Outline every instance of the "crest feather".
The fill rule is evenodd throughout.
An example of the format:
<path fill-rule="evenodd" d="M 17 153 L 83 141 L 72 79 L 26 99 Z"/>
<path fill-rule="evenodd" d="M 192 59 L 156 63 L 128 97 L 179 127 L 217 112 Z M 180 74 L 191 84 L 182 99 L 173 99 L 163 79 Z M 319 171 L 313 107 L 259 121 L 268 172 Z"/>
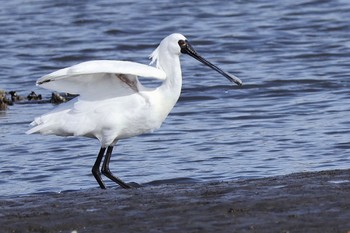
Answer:
<path fill-rule="evenodd" d="M 149 58 L 151 59 L 150 65 L 155 64 L 156 68 L 160 68 L 159 63 L 159 46 L 150 54 Z"/>

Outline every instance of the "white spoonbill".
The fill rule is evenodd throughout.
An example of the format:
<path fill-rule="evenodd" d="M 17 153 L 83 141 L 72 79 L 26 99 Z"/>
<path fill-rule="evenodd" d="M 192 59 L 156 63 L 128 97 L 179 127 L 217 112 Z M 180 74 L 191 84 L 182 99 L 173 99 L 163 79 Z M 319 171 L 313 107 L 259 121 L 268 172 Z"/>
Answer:
<path fill-rule="evenodd" d="M 64 136 L 82 136 L 96 138 L 100 141 L 101 147 L 96 160 L 92 168 L 92 173 L 102 189 L 106 187 L 101 177 L 101 173 L 124 188 L 130 188 L 130 186 L 112 174 L 109 168 L 109 164 L 113 148 L 119 139 L 128 138 L 158 129 L 176 103 L 180 95 L 182 84 L 182 75 L 179 57 L 181 53 L 189 55 L 215 70 L 232 82 L 240 86 L 242 82 L 235 76 L 223 71 L 203 58 L 196 52 L 183 35 L 175 33 L 165 37 L 150 56 L 156 67 L 141 64 L 127 61 L 99 60 L 85 62 L 50 73 L 37 80 L 36 85 L 55 91 L 79 95 L 79 96 L 48 113 L 36 118 L 31 124 L 32 128 L 26 132 L 29 134 L 36 133 Z M 162 80 L 162 84 L 156 88 L 146 88 L 140 82 L 137 76 Z M 103 160 L 102 166 L 100 171 L 101 160 Z"/>

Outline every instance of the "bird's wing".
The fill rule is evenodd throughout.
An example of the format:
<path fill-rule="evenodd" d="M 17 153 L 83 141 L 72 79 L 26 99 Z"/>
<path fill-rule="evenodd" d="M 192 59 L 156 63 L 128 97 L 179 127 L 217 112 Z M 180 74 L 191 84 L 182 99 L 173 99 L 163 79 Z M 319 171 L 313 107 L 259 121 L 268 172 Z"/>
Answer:
<path fill-rule="evenodd" d="M 98 92 L 104 92 L 99 95 L 106 94 L 109 90 L 115 93 L 119 90 L 131 89 L 129 90 L 135 93 L 138 83 L 137 76 L 154 79 L 165 80 L 166 76 L 164 71 L 151 66 L 141 64 L 133 62 L 124 61 L 102 60 L 97 60 L 95 61 L 90 61 L 81 63 L 67 68 L 61 69 L 44 76 L 37 80 L 36 84 L 44 88 L 60 92 L 65 92 L 73 94 L 88 95 L 94 95 Z"/>

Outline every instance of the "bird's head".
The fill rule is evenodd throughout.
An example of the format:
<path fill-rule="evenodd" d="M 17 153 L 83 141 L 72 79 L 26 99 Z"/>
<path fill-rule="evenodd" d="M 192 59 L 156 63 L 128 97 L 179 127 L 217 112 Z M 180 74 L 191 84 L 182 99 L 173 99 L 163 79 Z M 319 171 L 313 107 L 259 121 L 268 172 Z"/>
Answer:
<path fill-rule="evenodd" d="M 184 54 L 186 54 L 192 57 L 211 68 L 219 73 L 228 79 L 230 82 L 235 83 L 240 86 L 242 86 L 242 82 L 239 78 L 222 70 L 218 67 L 208 61 L 198 54 L 191 45 L 186 38 L 186 37 L 181 34 L 177 33 L 175 33 L 168 36 L 163 39 L 158 47 L 151 55 L 152 60 L 151 64 L 157 61 L 157 65 L 158 67 L 159 58 L 159 54 L 160 50 L 167 51 L 171 54 L 179 55 Z"/>

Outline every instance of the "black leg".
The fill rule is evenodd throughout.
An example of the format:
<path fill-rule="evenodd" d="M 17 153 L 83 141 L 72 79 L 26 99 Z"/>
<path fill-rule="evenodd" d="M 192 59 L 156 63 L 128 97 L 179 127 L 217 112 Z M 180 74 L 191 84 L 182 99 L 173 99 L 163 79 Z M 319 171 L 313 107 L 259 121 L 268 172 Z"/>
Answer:
<path fill-rule="evenodd" d="M 92 169 L 92 173 L 97 181 L 101 188 L 102 189 L 106 189 L 104 182 L 102 181 L 100 169 L 100 165 L 106 149 L 101 147 L 101 148 L 98 155 L 94 165 Z"/>
<path fill-rule="evenodd" d="M 106 153 L 105 159 L 104 159 L 101 171 L 102 173 L 103 174 L 110 179 L 118 184 L 122 187 L 126 189 L 131 187 L 118 178 L 114 176 L 111 172 L 109 168 L 109 164 L 110 160 L 112 154 L 113 146 L 109 146 Z"/>

